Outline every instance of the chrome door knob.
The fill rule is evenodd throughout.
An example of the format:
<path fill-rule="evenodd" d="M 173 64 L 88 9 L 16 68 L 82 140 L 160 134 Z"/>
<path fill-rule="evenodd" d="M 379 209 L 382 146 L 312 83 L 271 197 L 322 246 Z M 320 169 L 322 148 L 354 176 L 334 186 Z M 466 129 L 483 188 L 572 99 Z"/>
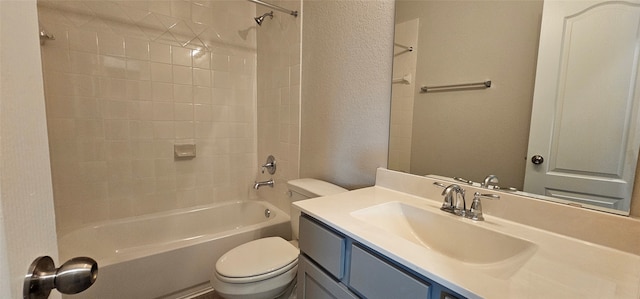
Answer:
<path fill-rule="evenodd" d="M 542 164 L 544 162 L 544 158 L 540 155 L 534 155 L 533 157 L 532 155 L 531 161 L 533 164 L 538 165 Z"/>

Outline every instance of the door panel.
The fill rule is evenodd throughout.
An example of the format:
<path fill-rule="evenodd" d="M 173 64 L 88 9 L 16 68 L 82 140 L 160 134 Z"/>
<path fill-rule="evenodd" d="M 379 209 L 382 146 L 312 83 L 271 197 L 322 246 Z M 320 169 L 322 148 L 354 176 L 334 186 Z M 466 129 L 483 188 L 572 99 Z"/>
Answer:
<path fill-rule="evenodd" d="M 544 7 L 528 154 L 529 158 L 535 155 L 543 155 L 546 162 L 538 165 L 528 163 L 525 178 L 525 191 L 607 208 L 620 210 L 628 215 L 638 153 L 637 97 L 640 9 L 637 4 L 615 1 L 545 1 Z"/>

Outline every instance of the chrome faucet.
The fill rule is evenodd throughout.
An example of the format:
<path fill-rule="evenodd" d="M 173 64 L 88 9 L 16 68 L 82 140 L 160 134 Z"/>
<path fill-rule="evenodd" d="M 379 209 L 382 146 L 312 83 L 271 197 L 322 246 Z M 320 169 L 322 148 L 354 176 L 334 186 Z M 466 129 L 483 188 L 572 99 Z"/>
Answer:
<path fill-rule="evenodd" d="M 500 196 L 495 194 L 482 194 L 478 192 L 475 192 L 473 201 L 468 212 L 467 218 L 477 221 L 484 221 L 484 220 L 480 198 L 486 198 L 494 200 L 496 199 L 500 199 Z"/>
<path fill-rule="evenodd" d="M 466 212 L 465 190 L 456 184 L 452 184 L 444 188 L 442 194 L 444 197 L 444 201 L 441 210 L 457 215 L 461 216 L 465 216 Z M 462 200 L 462 207 L 460 207 L 460 196 Z"/>
<path fill-rule="evenodd" d="M 256 181 L 253 186 L 253 188 L 257 190 L 261 187 L 264 186 L 268 186 L 272 188 L 274 187 L 274 183 L 273 179 L 271 179 L 267 181 Z"/>
<path fill-rule="evenodd" d="M 492 184 L 496 184 L 499 183 L 498 177 L 495 175 L 491 174 L 487 176 L 486 176 L 481 185 L 482 187 L 486 188 L 490 188 L 490 186 L 496 186 Z"/>
<path fill-rule="evenodd" d="M 484 220 L 480 198 L 495 199 L 500 199 L 500 196 L 495 194 L 482 194 L 475 191 L 473 200 L 468 211 L 466 207 L 465 194 L 465 190 L 455 183 L 447 186 L 438 182 L 434 182 L 433 184 L 444 189 L 442 193 L 444 197 L 444 201 L 440 209 L 446 212 L 476 221 L 482 221 Z"/>

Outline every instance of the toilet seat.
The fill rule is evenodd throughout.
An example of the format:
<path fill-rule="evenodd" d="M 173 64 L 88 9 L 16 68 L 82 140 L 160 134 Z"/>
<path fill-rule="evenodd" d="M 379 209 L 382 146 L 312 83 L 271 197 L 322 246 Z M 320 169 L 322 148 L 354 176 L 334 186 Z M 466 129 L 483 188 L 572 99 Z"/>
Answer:
<path fill-rule="evenodd" d="M 297 266 L 299 250 L 287 241 L 280 237 L 270 237 L 252 241 L 241 245 L 224 254 L 216 263 L 216 269 L 215 274 L 218 279 L 223 282 L 234 283 L 246 283 L 264 280 L 280 275 L 288 271 Z"/>

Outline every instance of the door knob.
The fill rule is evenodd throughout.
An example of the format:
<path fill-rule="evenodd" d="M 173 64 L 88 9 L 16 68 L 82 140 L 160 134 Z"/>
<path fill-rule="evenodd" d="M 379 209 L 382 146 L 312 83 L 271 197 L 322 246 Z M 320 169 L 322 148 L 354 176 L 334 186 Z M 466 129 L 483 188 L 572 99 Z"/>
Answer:
<path fill-rule="evenodd" d="M 533 157 L 532 155 L 531 161 L 533 164 L 538 165 L 542 164 L 544 162 L 544 158 L 540 155 L 534 155 Z"/>
<path fill-rule="evenodd" d="M 56 269 L 52 258 L 48 256 L 42 256 L 33 261 L 24 280 L 23 293 L 23 299 L 47 299 L 52 289 L 57 289 L 60 293 L 67 294 L 74 294 L 82 292 L 91 286 L 97 278 L 98 270 L 98 266 L 96 261 L 87 257 L 79 257 L 73 258 Z"/>

